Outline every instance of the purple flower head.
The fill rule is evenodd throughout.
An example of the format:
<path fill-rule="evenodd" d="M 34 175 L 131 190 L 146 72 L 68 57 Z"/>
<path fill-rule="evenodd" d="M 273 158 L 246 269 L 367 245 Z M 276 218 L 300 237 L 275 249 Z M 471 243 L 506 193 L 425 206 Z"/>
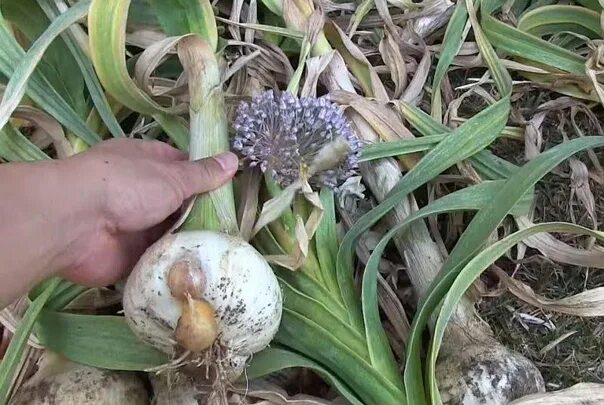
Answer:
<path fill-rule="evenodd" d="M 251 167 L 259 166 L 262 171 L 270 173 L 280 186 L 286 187 L 300 178 L 301 170 L 310 166 L 318 152 L 326 145 L 339 138 L 345 140 L 349 151 L 346 157 L 334 166 L 316 173 L 308 180 L 311 185 L 320 187 L 325 186 L 336 189 L 349 177 L 357 174 L 359 157 L 361 152 L 362 143 L 353 131 L 343 114 L 337 106 L 323 98 L 297 98 L 290 93 L 267 91 L 254 98 L 250 104 L 243 103 L 239 106 L 234 125 L 236 132 L 233 142 L 233 148 L 241 154 Z"/>

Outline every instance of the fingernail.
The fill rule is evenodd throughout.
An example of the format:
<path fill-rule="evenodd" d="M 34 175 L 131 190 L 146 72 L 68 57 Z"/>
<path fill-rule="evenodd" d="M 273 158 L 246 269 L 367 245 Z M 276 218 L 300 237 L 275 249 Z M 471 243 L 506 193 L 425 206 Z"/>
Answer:
<path fill-rule="evenodd" d="M 231 171 L 238 168 L 238 159 L 236 155 L 231 152 L 225 152 L 212 157 L 220 165 L 223 170 L 227 171 Z"/>

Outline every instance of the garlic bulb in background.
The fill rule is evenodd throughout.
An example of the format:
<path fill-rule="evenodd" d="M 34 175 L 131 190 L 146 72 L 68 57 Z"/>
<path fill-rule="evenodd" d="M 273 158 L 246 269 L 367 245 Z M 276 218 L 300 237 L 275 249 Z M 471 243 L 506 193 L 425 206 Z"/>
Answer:
<path fill-rule="evenodd" d="M 519 399 L 509 403 L 509 405 L 594 405 L 604 403 L 604 384 L 598 383 L 578 383 L 570 387 L 554 391 L 543 393 L 528 395 Z"/>
<path fill-rule="evenodd" d="M 439 390 L 443 404 L 492 405 L 506 405 L 511 401 L 528 395 L 546 391 L 543 378 L 536 366 L 527 358 L 497 342 L 483 325 L 478 325 L 475 320 L 471 320 L 462 325 L 468 329 L 462 330 L 459 323 L 451 325 L 442 349 L 436 368 L 436 374 Z"/>
<path fill-rule="evenodd" d="M 149 396 L 144 383 L 136 373 L 114 371 L 95 368 L 69 362 L 56 356 L 50 352 L 46 352 L 39 369 L 29 381 L 20 387 L 8 405 L 113 405 L 117 404 L 140 405 L 149 404 Z"/>

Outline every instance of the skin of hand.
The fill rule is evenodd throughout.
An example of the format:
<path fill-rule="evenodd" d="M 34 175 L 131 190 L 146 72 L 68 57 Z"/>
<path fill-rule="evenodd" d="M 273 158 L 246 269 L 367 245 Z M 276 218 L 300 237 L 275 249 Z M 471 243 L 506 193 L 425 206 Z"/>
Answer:
<path fill-rule="evenodd" d="M 231 179 L 238 167 L 237 157 L 229 152 L 197 161 L 187 161 L 187 155 L 162 142 L 127 139 L 103 141 L 86 151 L 63 160 L 53 160 L 25 163 L 8 163 L 0 165 L 0 277 L 0 307 L 6 306 L 45 278 L 56 275 L 86 286 L 106 286 L 123 278 L 132 268 L 146 248 L 160 237 L 170 227 L 173 218 L 185 200 L 195 195 L 216 189 Z"/>

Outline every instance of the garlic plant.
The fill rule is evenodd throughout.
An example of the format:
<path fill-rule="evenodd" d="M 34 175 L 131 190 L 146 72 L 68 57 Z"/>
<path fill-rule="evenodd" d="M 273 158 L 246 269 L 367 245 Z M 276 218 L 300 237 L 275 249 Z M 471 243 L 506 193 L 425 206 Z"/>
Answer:
<path fill-rule="evenodd" d="M 476 317 L 472 304 L 465 300 L 459 307 L 443 346 L 443 350 L 436 373 L 443 402 L 448 403 L 492 403 L 503 404 L 527 394 L 543 391 L 544 387 L 543 379 L 534 364 L 524 357 L 502 346 L 492 335 L 487 325 Z M 440 252 L 430 238 L 425 225 L 421 223 L 414 223 L 406 232 L 395 236 L 394 239 L 402 258 L 407 260 L 409 276 L 420 298 L 438 273 L 443 262 Z M 402 177 L 398 165 L 379 162 L 366 168 L 363 172 L 363 178 L 379 201 L 386 199 L 393 188 L 401 182 Z M 393 229 L 413 212 L 403 196 L 402 201 L 396 205 L 388 203 L 391 209 L 385 219 Z M 324 78 L 324 82 L 330 91 L 336 92 L 342 89 L 351 92 L 352 84 L 342 86 L 343 76 L 334 70 L 331 77 Z M 379 125 L 365 124 L 361 133 L 366 141 L 379 142 L 379 136 L 373 133 L 379 131 Z M 319 41 L 315 46 L 314 54 L 326 54 L 331 50 Z M 379 87 L 373 85 L 362 89 L 367 92 L 368 87 L 379 98 L 380 94 Z M 298 5 L 298 11 L 305 8 L 299 4 L 307 2 L 292 2 Z M 355 74 L 356 78 L 361 82 L 362 74 Z M 422 254 L 428 257 L 422 260 Z M 380 216 L 387 212 L 382 210 Z M 307 10 L 306 17 L 311 15 Z M 423 124 L 428 127 L 433 124 Z"/>
<path fill-rule="evenodd" d="M 483 403 L 504 404 L 521 396 L 542 391 L 544 387 L 543 379 L 536 367 L 528 359 L 502 346 L 492 335 L 487 325 L 477 318 L 471 303 L 465 301 L 459 307 L 443 346 L 443 354 L 437 370 L 437 377 L 442 398 L 445 403 Z M 407 260 L 409 276 L 420 298 L 438 274 L 444 261 L 436 245 L 432 242 L 425 224 L 418 221 L 410 226 L 404 234 L 392 235 L 402 258 Z M 400 194 L 400 201 L 393 201 L 391 192 L 401 188 L 402 178 L 398 165 L 381 162 L 366 166 L 362 176 L 380 203 L 390 197 L 387 210 L 377 210 L 371 221 L 368 214 L 365 220 L 375 222 L 382 216 L 393 229 L 413 212 L 407 198 L 413 204 L 414 198 Z M 330 64 L 330 76 L 323 78 L 326 87 L 333 93 L 343 90 L 354 93 L 354 87 L 348 78 L 335 68 L 336 64 Z M 285 2 L 296 5 L 298 20 L 284 18 L 292 28 L 299 28 L 303 26 L 299 19 L 310 19 L 314 7 L 310 2 L 300 1 Z M 361 133 L 366 142 L 380 142 L 380 136 L 376 134 L 380 125 L 366 122 Z M 362 89 L 378 98 L 386 91 L 378 84 L 372 82 Z M 315 45 L 314 54 L 323 55 L 331 51 L 330 46 L 318 41 Z M 362 71 L 358 68 L 351 71 L 360 82 L 368 71 Z M 439 15 L 444 16 L 451 5 L 440 1 L 443 11 Z M 447 20 L 432 20 L 437 27 Z M 426 255 L 428 259 L 422 260 L 422 255 Z M 367 222 L 362 227 L 367 230 Z"/>
<path fill-rule="evenodd" d="M 541 392 L 545 389 L 543 379 L 539 371 L 530 360 L 499 343 L 486 323 L 477 316 L 473 304 L 468 297 L 464 297 L 456 308 L 444 341 L 436 372 L 443 404 L 475 403 L 504 404 L 526 395 Z M 417 295 L 423 297 L 436 277 L 444 261 L 438 248 L 431 239 L 426 224 L 419 221 L 410 226 L 408 230 L 394 236 L 393 241 L 401 257 L 405 258 L 408 266 L 407 273 Z M 401 179 L 401 175 L 395 162 L 389 160 L 373 163 L 372 169 L 363 170 L 364 178 L 378 201 L 383 201 Z M 384 219 L 393 229 L 418 209 L 411 195 L 407 201 L 400 201 Z"/>
<path fill-rule="evenodd" d="M 124 291 L 123 306 L 126 319 L 135 334 L 144 341 L 171 356 L 177 365 L 197 363 L 213 369 L 217 385 L 223 386 L 241 376 L 250 357 L 267 346 L 277 331 L 281 318 L 281 291 L 272 270 L 265 259 L 249 244 L 237 235 L 232 187 L 230 183 L 196 200 L 182 228 L 161 238 L 144 253 L 128 278 Z M 228 149 L 228 136 L 222 91 L 218 88 L 220 81 L 218 65 L 212 48 L 201 38 L 194 36 L 181 39 L 179 55 L 188 74 L 190 97 L 190 159 L 199 159 Z"/>
<path fill-rule="evenodd" d="M 283 319 L 273 346 L 252 362 L 250 376 L 264 375 L 265 371 L 254 364 L 278 364 L 284 358 L 294 357 L 293 365 L 298 364 L 313 368 L 329 378 L 336 389 L 349 401 L 356 404 L 392 404 L 405 402 L 401 376 L 388 343 L 382 340 L 369 354 L 360 307 L 348 308 L 342 298 L 342 291 L 353 293 L 348 286 L 353 284 L 352 275 L 342 281 L 336 271 L 337 254 L 339 243 L 336 235 L 335 196 L 347 177 L 358 172 L 358 159 L 362 143 L 339 107 L 324 98 L 296 97 L 288 93 L 275 93 L 269 90 L 254 97 L 250 104 L 241 105 L 235 123 L 234 144 L 249 165 L 264 171 L 265 181 L 260 193 L 261 200 L 266 201 L 282 196 L 287 189 L 301 179 L 313 185 L 320 193 L 320 200 L 324 214 L 315 233 L 302 235 L 309 238 L 305 260 L 297 271 L 274 266 L 283 290 L 284 300 Z M 313 215 L 312 204 L 301 194 L 295 197 L 292 205 L 284 208 L 279 219 L 270 223 L 255 235 L 251 242 L 265 255 L 273 256 L 284 252 L 295 255 L 300 235 L 295 232 L 300 221 L 308 223 Z M 344 140 L 344 155 L 329 147 L 339 140 Z M 322 166 L 327 161 L 331 167 L 316 173 L 308 168 Z M 370 331 L 372 336 L 383 337 L 383 330 Z"/>

